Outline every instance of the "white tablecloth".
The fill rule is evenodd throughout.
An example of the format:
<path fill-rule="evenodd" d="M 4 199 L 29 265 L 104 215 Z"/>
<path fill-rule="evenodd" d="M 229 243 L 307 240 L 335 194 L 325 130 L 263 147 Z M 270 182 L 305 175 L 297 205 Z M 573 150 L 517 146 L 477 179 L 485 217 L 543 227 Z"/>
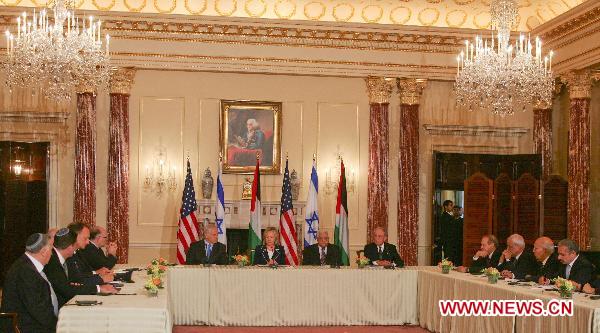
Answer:
<path fill-rule="evenodd" d="M 57 327 L 57 333 L 133 333 L 137 332 L 152 333 L 168 333 L 172 332 L 171 316 L 167 308 L 167 300 L 166 289 L 160 290 L 157 297 L 149 297 L 143 287 L 146 280 L 145 272 L 134 272 L 132 279 L 136 282 L 134 284 L 127 284 L 121 289 L 121 293 L 136 293 L 136 295 L 115 295 L 107 296 L 85 295 L 77 296 L 66 304 L 73 304 L 77 300 L 96 300 L 103 303 L 102 305 L 88 306 L 65 305 L 60 309 Z"/>
<path fill-rule="evenodd" d="M 230 267 L 210 267 L 189 266 L 171 268 L 168 272 L 169 306 L 173 314 L 175 325 L 272 326 L 376 325 L 389 325 L 418 324 L 417 271 L 413 269 L 386 270 L 380 269 L 363 269 L 285 268 L 276 269 L 249 267 L 244 268 Z"/>
<path fill-rule="evenodd" d="M 600 300 L 596 301 L 591 300 L 580 293 L 576 293 L 573 298 L 574 310 L 573 316 L 525 316 L 521 317 L 511 316 L 499 317 L 474 316 L 468 317 L 441 317 L 438 304 L 439 299 L 448 300 L 528 300 L 539 299 L 545 302 L 553 298 L 558 298 L 558 292 L 551 292 L 529 286 L 512 286 L 501 280 L 496 284 L 489 284 L 486 278 L 452 271 L 448 274 L 441 274 L 440 269 L 436 267 L 421 267 L 419 274 L 419 290 L 420 326 L 434 332 L 475 332 L 526 333 L 535 332 L 546 333 L 555 332 L 600 333 Z"/>

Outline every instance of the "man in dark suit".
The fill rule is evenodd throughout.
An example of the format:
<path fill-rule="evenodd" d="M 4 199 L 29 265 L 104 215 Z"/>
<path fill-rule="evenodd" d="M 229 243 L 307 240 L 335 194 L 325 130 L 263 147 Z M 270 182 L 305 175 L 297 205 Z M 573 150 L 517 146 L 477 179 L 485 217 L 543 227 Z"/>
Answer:
<path fill-rule="evenodd" d="M 497 238 L 493 235 L 482 235 L 480 250 L 474 255 L 472 265 L 469 267 L 461 266 L 457 267 L 457 271 L 462 272 L 470 272 L 475 273 L 480 271 L 486 268 L 492 267 L 497 268 L 502 253 L 499 247 L 499 243 Z"/>
<path fill-rule="evenodd" d="M 597 279 L 589 283 L 586 283 L 582 289 L 582 290 L 584 293 L 600 295 L 600 279 Z"/>
<path fill-rule="evenodd" d="M 208 224 L 204 231 L 204 239 L 191 244 L 186 255 L 186 264 L 190 265 L 209 264 L 226 265 L 229 263 L 226 246 L 218 241 L 218 230 L 216 224 Z"/>
<path fill-rule="evenodd" d="M 117 250 L 117 245 L 113 242 L 108 243 L 108 237 L 106 229 L 100 226 L 95 226 L 90 232 L 90 240 L 86 247 L 81 250 L 81 254 L 84 259 L 91 268 L 93 270 L 97 270 L 103 268 L 112 269 L 117 262 L 116 252 Z M 106 247 L 106 254 L 104 253 L 103 248 Z"/>
<path fill-rule="evenodd" d="M 68 226 L 68 228 L 72 234 L 76 235 L 75 248 L 75 254 L 66 260 L 69 273 L 69 282 L 92 285 L 100 285 L 114 280 L 114 274 L 106 268 L 101 268 L 94 271 L 85 260 L 80 253 L 81 249 L 85 248 L 89 242 L 90 232 L 89 228 L 82 223 L 73 223 Z"/>
<path fill-rule="evenodd" d="M 462 263 L 462 236 L 463 232 L 462 227 L 462 219 L 457 219 L 454 215 L 454 203 L 450 200 L 445 200 L 443 203 L 443 211 L 439 219 L 440 227 L 440 243 L 443 247 L 444 256 L 454 263 L 454 265 L 460 266 Z"/>
<path fill-rule="evenodd" d="M 527 280 L 536 282 L 540 284 L 549 284 L 551 280 L 559 276 L 560 263 L 554 250 L 554 242 L 549 237 L 540 237 L 534 242 L 533 253 L 538 263 L 536 274 L 526 276 L 525 279 Z"/>
<path fill-rule="evenodd" d="M 373 231 L 373 242 L 364 246 L 364 254 L 369 260 L 371 265 L 387 267 L 391 266 L 400 267 L 404 267 L 404 262 L 400 257 L 395 246 L 386 242 L 387 240 L 387 235 L 384 229 L 380 227 L 376 227 Z"/>
<path fill-rule="evenodd" d="M 558 260 L 562 263 L 559 274 L 563 278 L 573 281 L 577 291 L 581 290 L 583 286 L 591 281 L 593 277 L 594 267 L 585 257 L 579 255 L 580 250 L 578 245 L 573 241 L 569 239 L 562 239 L 558 245 Z"/>
<path fill-rule="evenodd" d="M 317 236 L 317 243 L 306 247 L 303 252 L 303 265 L 311 265 L 316 266 L 320 265 L 341 266 L 341 254 L 338 246 L 329 243 L 329 236 L 327 230 L 319 230 Z"/>
<path fill-rule="evenodd" d="M 37 233 L 28 237 L 26 244 L 26 252 L 13 263 L 6 276 L 3 288 L 2 304 L 0 308 L 0 312 L 13 312 L 18 314 L 18 327 L 22 333 L 50 333 L 55 332 L 56 328 L 58 309 L 58 299 L 43 270 L 51 256 L 51 246 L 46 234 Z M 3 332 L 12 332 L 12 327 L 1 327 Z"/>
<path fill-rule="evenodd" d="M 535 275 L 537 268 L 537 264 L 535 259 L 531 252 L 525 250 L 525 242 L 523 237 L 518 234 L 513 234 L 507 238 L 507 249 L 502 254 L 500 258 L 500 262 L 498 269 L 503 277 L 508 278 L 523 279 L 528 275 Z"/>
<path fill-rule="evenodd" d="M 116 293 L 117 291 L 112 285 L 94 285 L 88 284 L 70 283 L 68 278 L 69 272 L 66 260 L 74 254 L 75 248 L 74 246 L 76 237 L 70 232 L 68 228 L 59 229 L 54 238 L 54 247 L 51 258 L 44 270 L 57 295 L 60 308 L 76 295 L 92 295 L 98 292 L 109 293 Z"/>

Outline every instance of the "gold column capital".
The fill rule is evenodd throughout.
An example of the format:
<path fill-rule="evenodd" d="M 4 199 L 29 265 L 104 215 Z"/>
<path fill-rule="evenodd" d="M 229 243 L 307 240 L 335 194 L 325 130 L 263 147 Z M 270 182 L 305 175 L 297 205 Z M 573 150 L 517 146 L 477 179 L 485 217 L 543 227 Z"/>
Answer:
<path fill-rule="evenodd" d="M 426 79 L 401 78 L 397 80 L 397 85 L 399 90 L 400 96 L 400 100 L 401 104 L 406 105 L 416 105 L 420 104 L 420 98 L 422 94 L 423 89 L 426 87 L 427 81 Z"/>
<path fill-rule="evenodd" d="M 533 104 L 533 109 L 540 110 L 546 110 L 551 108 L 551 103 L 537 99 L 536 99 Z"/>
<path fill-rule="evenodd" d="M 97 90 L 97 87 L 90 81 L 86 81 L 88 82 L 81 83 L 76 86 L 75 90 L 77 94 L 91 93 L 95 95 Z"/>
<path fill-rule="evenodd" d="M 593 72 L 589 68 L 585 68 L 587 69 L 573 70 L 568 72 L 561 76 L 561 81 L 567 85 L 570 99 L 578 99 L 591 98 L 592 85 L 595 80 L 600 80 L 600 76 L 599 72 Z"/>
<path fill-rule="evenodd" d="M 132 67 L 128 67 L 124 68 L 120 67 L 112 70 L 110 78 L 110 94 L 125 94 L 129 95 L 133 86 L 136 69 Z"/>
<path fill-rule="evenodd" d="M 382 77 L 368 76 L 365 80 L 367 87 L 367 91 L 369 98 L 370 104 L 378 103 L 379 104 L 389 103 L 393 89 L 393 79 L 386 78 Z"/>

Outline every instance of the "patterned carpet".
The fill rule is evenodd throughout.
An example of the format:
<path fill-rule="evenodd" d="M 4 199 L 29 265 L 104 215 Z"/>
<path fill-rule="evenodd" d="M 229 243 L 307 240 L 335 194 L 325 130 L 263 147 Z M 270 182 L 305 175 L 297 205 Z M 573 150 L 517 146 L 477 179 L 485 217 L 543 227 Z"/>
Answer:
<path fill-rule="evenodd" d="M 365 332 L 382 333 L 428 333 L 429 331 L 417 326 L 343 326 L 321 327 L 218 327 L 196 326 L 174 326 L 173 333 L 259 333 L 310 333 L 314 332 L 333 333 L 361 333 Z"/>

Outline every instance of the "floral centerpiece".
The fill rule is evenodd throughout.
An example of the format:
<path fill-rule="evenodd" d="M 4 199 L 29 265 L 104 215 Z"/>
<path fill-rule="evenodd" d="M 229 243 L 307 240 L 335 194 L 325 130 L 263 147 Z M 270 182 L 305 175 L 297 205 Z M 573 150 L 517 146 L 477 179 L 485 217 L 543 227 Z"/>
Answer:
<path fill-rule="evenodd" d="M 498 283 L 497 282 L 500 276 L 500 272 L 497 269 L 493 267 L 489 267 L 485 269 L 484 268 L 483 272 L 488 278 L 488 282 L 492 284 Z"/>
<path fill-rule="evenodd" d="M 441 269 L 443 274 L 449 274 L 450 270 L 454 267 L 452 261 L 451 261 L 446 258 L 444 258 L 438 265 Z"/>
<path fill-rule="evenodd" d="M 560 277 L 554 279 L 555 285 L 559 292 L 561 298 L 572 298 L 572 294 L 575 287 L 571 281 Z"/>
<path fill-rule="evenodd" d="M 146 282 L 143 288 L 147 290 L 147 291 L 150 296 L 156 296 L 158 295 L 159 287 L 156 283 L 157 281 L 161 287 L 162 286 L 162 282 L 160 278 L 155 279 L 149 278 Z"/>
<path fill-rule="evenodd" d="M 149 295 L 154 296 L 158 295 L 158 290 L 164 288 L 163 283 L 163 276 L 166 270 L 166 267 L 170 265 L 164 258 L 154 258 L 146 267 L 147 276 L 147 280 L 144 287 L 148 292 Z"/>
<path fill-rule="evenodd" d="M 238 254 L 232 257 L 238 265 L 239 267 L 243 267 L 249 264 L 249 257 L 246 255 Z"/>
<path fill-rule="evenodd" d="M 357 257 L 356 262 L 359 268 L 363 268 L 367 265 L 369 264 L 369 259 L 363 255 L 362 254 Z"/>
<path fill-rule="evenodd" d="M 146 269 L 147 273 L 147 275 L 156 276 L 162 276 L 166 270 L 166 268 L 169 264 L 165 259 L 161 258 L 156 259 L 156 258 L 151 261 L 151 263 L 147 265 Z"/>

